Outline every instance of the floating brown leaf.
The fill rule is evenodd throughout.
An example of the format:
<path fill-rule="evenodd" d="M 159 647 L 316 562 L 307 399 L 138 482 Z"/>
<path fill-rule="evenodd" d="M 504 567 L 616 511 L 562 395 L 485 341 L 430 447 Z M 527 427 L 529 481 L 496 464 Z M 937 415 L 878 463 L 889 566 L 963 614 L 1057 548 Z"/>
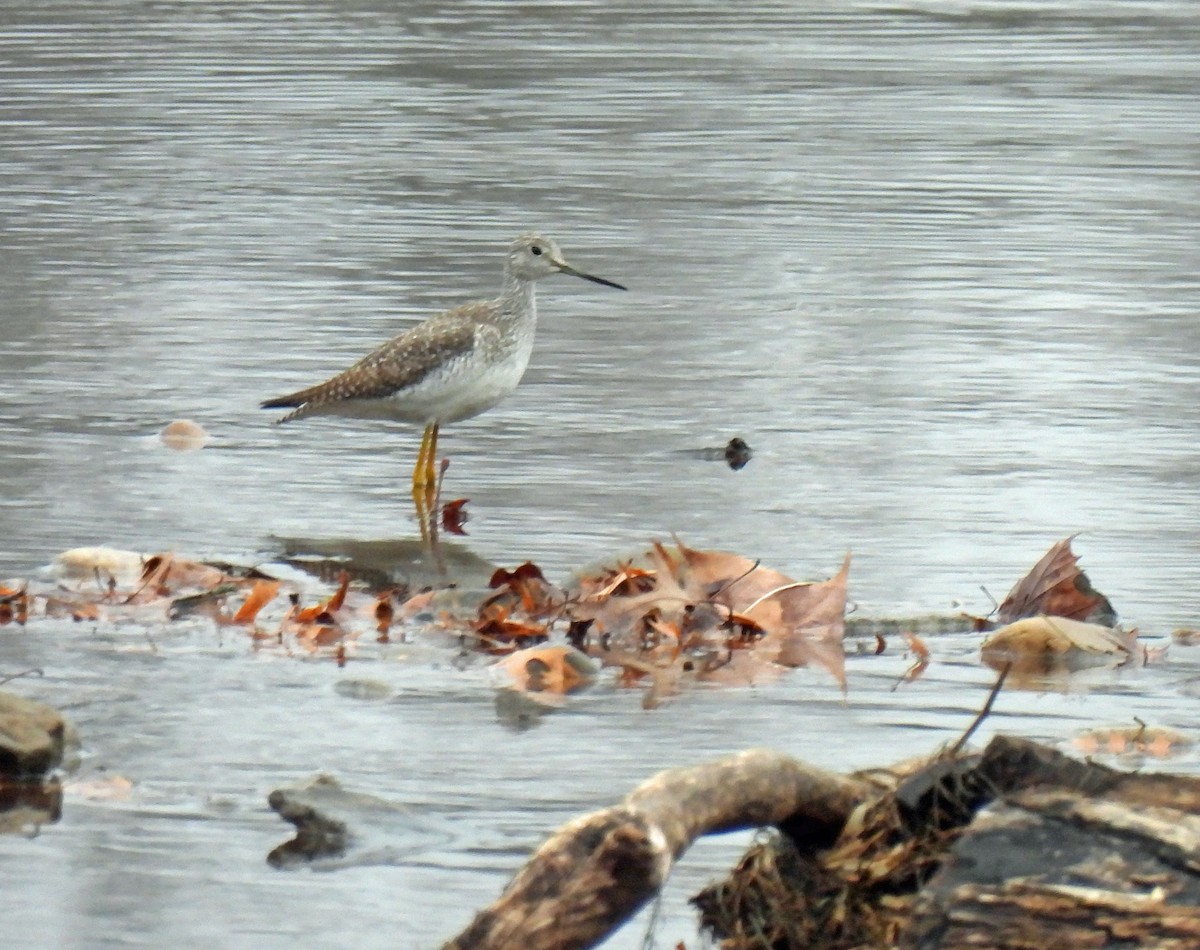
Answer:
<path fill-rule="evenodd" d="M 1116 614 L 1107 598 L 1094 589 L 1086 575 L 1077 565 L 1078 559 L 1071 549 L 1072 536 L 1055 543 L 1021 581 L 1016 584 L 1000 606 L 998 612 L 999 623 L 1008 623 L 1026 617 L 1041 615 L 1059 616 L 1077 620 L 1112 626 L 1116 623 Z"/>
<path fill-rule="evenodd" d="M 727 552 L 692 549 L 676 539 L 674 550 L 658 542 L 636 562 L 623 562 L 580 580 L 578 597 L 568 606 L 575 642 L 605 662 L 622 666 L 628 676 L 643 676 L 642 664 L 649 663 L 663 680 L 667 665 L 679 666 L 669 678 L 672 685 L 683 677 L 742 684 L 761 682 L 777 675 L 776 663 L 794 666 L 815 663 L 831 671 L 844 688 L 844 656 L 841 644 L 849 558 L 838 576 L 821 583 L 799 583 L 748 558 Z M 668 693 L 660 681 L 655 693 Z M 630 656 L 639 658 L 639 665 L 627 662 Z"/>
<path fill-rule="evenodd" d="M 495 664 L 495 669 L 507 675 L 513 687 L 524 692 L 547 692 L 565 694 L 580 687 L 595 675 L 595 670 L 590 660 L 583 654 L 569 646 L 559 645 L 545 645 L 518 650 Z"/>
<path fill-rule="evenodd" d="M 20 625 L 24 625 L 28 618 L 30 598 L 26 587 L 16 589 L 0 586 L 0 626 L 14 621 Z"/>
<path fill-rule="evenodd" d="M 302 624 L 295 632 L 295 638 L 298 643 L 312 651 L 322 647 L 338 645 L 341 650 L 341 643 L 347 634 L 335 624 L 329 624 L 314 622 Z"/>
<path fill-rule="evenodd" d="M 465 506 L 470 499 L 460 498 L 442 504 L 441 517 L 442 528 L 448 533 L 461 536 L 467 535 L 464 525 L 470 518 Z"/>
<path fill-rule="evenodd" d="M 742 612 L 769 592 L 794 582 L 791 578 L 740 555 L 729 552 L 691 549 L 676 538 L 675 542 L 683 563 L 683 569 L 679 571 L 679 583 L 690 591 L 697 600 L 711 600 Z"/>
<path fill-rule="evenodd" d="M 761 605 L 745 611 L 759 619 L 771 603 L 778 603 L 780 612 L 778 620 L 782 643 L 775 661 L 785 666 L 817 665 L 829 671 L 844 690 L 846 686 L 843 640 L 848 577 L 851 559 L 848 553 L 838 574 L 822 582 L 785 585 L 776 592 L 769 592 L 761 598 Z"/>
<path fill-rule="evenodd" d="M 348 572 L 342 571 L 339 576 L 339 587 L 325 602 L 306 608 L 294 609 L 289 619 L 300 624 L 307 624 L 322 620 L 328 621 L 341 607 L 344 602 L 349 586 L 350 576 Z"/>
<path fill-rule="evenodd" d="M 376 630 L 381 641 L 387 640 L 395 615 L 395 609 L 392 602 L 396 590 L 389 590 L 380 594 L 377 598 L 373 612 L 376 622 Z"/>
<path fill-rule="evenodd" d="M 628 562 L 618 562 L 617 567 L 610 571 L 604 571 L 597 577 L 584 580 L 587 597 L 598 600 L 612 596 L 625 597 L 646 593 L 655 588 L 655 571 L 634 566 Z"/>
<path fill-rule="evenodd" d="M 545 640 L 550 632 L 546 625 L 511 618 L 509 606 L 492 602 L 481 607 L 478 619 L 470 626 L 482 649 L 488 652 L 500 654 L 508 653 Z"/>
<path fill-rule="evenodd" d="M 995 630 L 982 645 L 982 655 L 985 663 L 998 670 L 1010 665 L 1015 674 L 1038 674 L 1069 671 L 1096 666 L 1125 664 L 1136 651 L 1136 632 L 1125 633 L 1102 625 L 1082 622 L 1063 617 L 1038 616 L 1020 620 Z"/>
<path fill-rule="evenodd" d="M 232 619 L 234 624 L 247 624 L 252 623 L 257 615 L 265 605 L 275 598 L 279 591 L 281 585 L 278 580 L 261 580 L 256 581 L 249 594 Z"/>
<path fill-rule="evenodd" d="M 510 611 L 520 610 L 530 617 L 541 617 L 558 611 L 561 607 L 561 597 L 556 589 L 547 582 L 540 568 L 530 562 L 525 562 L 511 572 L 499 567 L 489 579 L 489 586 L 497 591 L 481 605 L 481 610 L 496 604 L 507 606 Z"/>
<path fill-rule="evenodd" d="M 72 619 L 78 622 L 93 620 L 98 620 L 100 617 L 100 610 L 98 605 L 93 603 L 82 603 L 74 606 L 71 610 Z"/>
<path fill-rule="evenodd" d="M 137 588 L 122 600 L 123 604 L 150 604 L 165 598 L 174 598 L 187 591 L 196 592 L 208 591 L 222 584 L 239 580 L 227 575 L 220 569 L 166 552 L 153 555 L 145 560 Z"/>
<path fill-rule="evenodd" d="M 1136 753 L 1162 758 L 1177 754 L 1193 745 L 1195 740 L 1177 730 L 1160 727 L 1151 727 L 1138 720 L 1139 725 L 1135 727 L 1101 728 L 1081 732 L 1073 741 L 1075 746 L 1088 755 L 1103 753 L 1118 755 Z"/>
<path fill-rule="evenodd" d="M 930 660 L 930 651 L 921 638 L 914 634 L 905 631 L 904 635 L 915 658 L 913 665 L 904 673 L 903 681 L 911 681 L 920 678 L 929 666 Z"/>

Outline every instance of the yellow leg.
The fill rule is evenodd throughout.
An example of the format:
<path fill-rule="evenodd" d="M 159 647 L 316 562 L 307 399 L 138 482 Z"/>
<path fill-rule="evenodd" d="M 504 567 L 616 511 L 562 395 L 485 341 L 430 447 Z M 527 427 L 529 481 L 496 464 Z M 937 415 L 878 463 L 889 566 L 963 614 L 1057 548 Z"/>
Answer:
<path fill-rule="evenodd" d="M 429 448 L 426 457 L 426 480 L 427 491 L 435 492 L 437 484 L 437 453 L 439 429 L 438 423 L 432 423 L 427 427 L 427 431 L 431 430 Z"/>
<path fill-rule="evenodd" d="M 426 426 L 421 445 L 413 472 L 412 483 L 412 488 L 414 495 L 419 492 L 427 493 L 436 489 L 436 461 L 438 430 L 438 423 L 431 423 Z"/>
<path fill-rule="evenodd" d="M 429 541 L 436 526 L 433 519 L 436 514 L 433 510 L 436 499 L 437 484 L 435 467 L 438 427 L 437 423 L 431 423 L 426 426 L 412 477 L 412 496 L 423 539 Z"/>

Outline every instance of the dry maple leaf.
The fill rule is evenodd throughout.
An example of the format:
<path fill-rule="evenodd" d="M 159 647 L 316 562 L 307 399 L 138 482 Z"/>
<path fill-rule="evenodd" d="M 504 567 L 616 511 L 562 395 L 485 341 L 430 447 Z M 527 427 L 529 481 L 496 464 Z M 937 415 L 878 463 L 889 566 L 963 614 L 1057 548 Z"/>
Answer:
<path fill-rule="evenodd" d="M 662 658 L 659 638 L 647 643 L 645 632 L 678 634 L 678 674 L 724 679 L 744 684 L 774 677 L 776 661 L 792 667 L 814 663 L 830 671 L 845 687 L 842 639 L 849 557 L 838 575 L 828 581 L 802 584 L 738 554 L 691 549 L 676 538 L 674 551 L 656 541 L 644 557 L 650 566 L 627 574 L 628 563 L 580 583 L 581 595 L 569 608 L 575 641 L 603 660 L 639 674 L 645 672 L 625 661 L 630 655 L 653 661 Z M 753 654 L 753 659 L 735 659 L 734 653 Z"/>
<path fill-rule="evenodd" d="M 710 601 L 728 607 L 732 612 L 749 613 L 748 607 L 771 591 L 794 582 L 791 578 L 741 555 L 723 551 L 690 549 L 675 536 L 674 541 L 682 561 L 676 575 L 680 584 L 696 601 Z"/>
<path fill-rule="evenodd" d="M 844 691 L 846 686 L 843 640 L 848 576 L 851 558 L 848 553 L 840 571 L 827 581 L 786 585 L 746 612 L 762 623 L 764 616 L 772 620 L 762 624 L 781 643 L 774 662 L 791 667 L 813 665 L 824 668 L 834 676 Z M 778 619 L 765 612 L 770 604 L 778 604 Z"/>
<path fill-rule="evenodd" d="M 1059 616 L 1081 621 L 1098 623 L 1112 627 L 1116 621 L 1116 614 L 1107 598 L 1094 589 L 1086 575 L 1077 565 L 1078 557 L 1070 550 L 1074 535 L 1055 543 L 1020 582 L 1014 586 L 998 609 L 999 623 L 1008 623 L 1026 617 L 1041 615 Z"/>
<path fill-rule="evenodd" d="M 582 594 L 570 607 L 572 622 L 591 621 L 608 642 L 622 641 L 622 649 L 631 648 L 645 626 L 644 618 L 653 610 L 658 610 L 657 617 L 679 624 L 686 609 L 698 600 L 682 588 L 676 575 L 677 564 L 660 543 L 654 542 L 647 556 L 652 564 L 652 569 L 640 571 L 638 582 L 632 585 L 592 584 L 584 585 L 591 592 Z M 653 588 L 642 590 L 647 578 L 654 578 Z M 630 590 L 629 594 L 622 594 L 621 590 Z"/>

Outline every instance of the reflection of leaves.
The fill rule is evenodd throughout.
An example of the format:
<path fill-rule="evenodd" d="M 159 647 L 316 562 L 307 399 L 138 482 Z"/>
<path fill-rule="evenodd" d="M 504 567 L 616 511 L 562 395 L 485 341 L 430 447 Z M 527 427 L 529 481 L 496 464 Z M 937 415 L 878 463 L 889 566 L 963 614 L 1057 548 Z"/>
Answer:
<path fill-rule="evenodd" d="M 1039 615 L 1052 615 L 1113 626 L 1116 621 L 1116 614 L 1107 598 L 1094 589 L 1086 575 L 1077 565 L 1078 558 L 1071 550 L 1072 536 L 1055 543 L 1020 582 L 1015 585 L 999 608 L 998 618 L 1001 623 L 1008 623 L 1021 618 Z"/>

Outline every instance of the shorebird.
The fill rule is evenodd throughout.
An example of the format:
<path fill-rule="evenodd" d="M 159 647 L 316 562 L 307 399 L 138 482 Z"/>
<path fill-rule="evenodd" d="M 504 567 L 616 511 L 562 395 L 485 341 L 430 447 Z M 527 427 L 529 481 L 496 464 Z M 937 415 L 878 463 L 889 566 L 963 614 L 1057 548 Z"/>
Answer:
<path fill-rule="evenodd" d="M 494 299 L 463 304 L 425 320 L 374 350 L 345 370 L 322 383 L 261 403 L 262 408 L 292 408 L 278 423 L 322 415 L 355 418 L 397 420 L 426 426 L 412 477 L 412 492 L 420 513 L 432 503 L 436 485 L 435 464 L 439 426 L 476 416 L 497 404 L 518 387 L 530 358 L 536 327 L 535 281 L 560 272 L 624 291 L 624 285 L 580 271 L 566 261 L 554 240 L 528 233 L 513 241 L 506 256 L 501 294 Z"/>

